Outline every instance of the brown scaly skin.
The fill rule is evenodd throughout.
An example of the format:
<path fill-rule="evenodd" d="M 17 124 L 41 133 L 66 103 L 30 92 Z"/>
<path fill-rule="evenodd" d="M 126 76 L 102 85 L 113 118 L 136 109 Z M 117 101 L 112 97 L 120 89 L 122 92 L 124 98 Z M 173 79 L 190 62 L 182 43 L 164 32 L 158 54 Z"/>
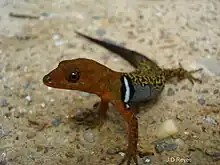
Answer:
<path fill-rule="evenodd" d="M 128 73 L 117 72 L 110 69 L 103 65 L 98 63 L 95 61 L 83 58 L 78 58 L 80 59 L 67 60 L 60 62 L 57 68 L 56 68 L 46 75 L 44 76 L 43 81 L 44 84 L 50 87 L 62 89 L 83 91 L 89 93 L 95 94 L 99 96 L 101 100 L 100 106 L 98 111 L 101 125 L 102 124 L 107 112 L 108 108 L 108 103 L 111 102 L 122 115 L 126 121 L 128 125 L 128 146 L 126 150 L 126 155 L 120 163 L 120 165 L 127 161 L 127 165 L 131 165 L 130 164 L 132 160 L 137 164 L 137 155 L 142 156 L 152 154 L 151 152 L 142 153 L 137 150 L 138 134 L 138 122 L 135 113 L 135 109 L 128 110 L 124 108 L 124 104 L 121 100 L 121 93 L 120 89 L 121 85 L 120 78 L 123 74 L 129 76 L 134 84 L 143 84 L 141 85 L 149 84 L 153 85 L 157 89 L 161 91 L 164 87 L 166 82 L 176 76 L 179 81 L 186 78 L 190 80 L 193 84 L 193 81 L 201 81 L 195 78 L 190 74 L 197 71 L 193 71 L 189 72 L 181 67 L 176 69 L 162 69 L 154 62 L 149 59 L 144 58 L 136 61 L 136 69 L 134 72 Z M 71 73 L 77 73 L 77 76 L 71 76 Z M 134 57 L 136 52 L 133 52 Z"/>

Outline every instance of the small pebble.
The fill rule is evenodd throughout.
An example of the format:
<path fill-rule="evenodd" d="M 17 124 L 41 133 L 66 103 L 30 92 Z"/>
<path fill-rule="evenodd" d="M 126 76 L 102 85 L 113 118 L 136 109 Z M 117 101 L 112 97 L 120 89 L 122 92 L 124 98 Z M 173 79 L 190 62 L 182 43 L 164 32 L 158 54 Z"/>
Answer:
<path fill-rule="evenodd" d="M 218 94 L 219 92 L 218 88 L 217 90 L 216 88 L 213 92 L 213 94 Z"/>
<path fill-rule="evenodd" d="M 216 120 L 209 116 L 206 116 L 201 119 L 205 121 L 206 121 L 212 124 L 217 125 L 218 124 Z"/>
<path fill-rule="evenodd" d="M 58 126 L 60 125 L 61 121 L 56 119 L 53 119 L 55 120 L 51 120 L 53 121 L 51 122 L 53 126 L 57 127 Z"/>
<path fill-rule="evenodd" d="M 88 131 L 85 131 L 84 135 L 83 133 L 84 140 L 90 143 L 96 142 L 95 141 L 95 139 L 93 134 L 90 130 L 86 130 Z"/>
<path fill-rule="evenodd" d="M 167 95 L 168 96 L 172 96 L 176 93 L 175 92 L 172 88 L 168 88 Z"/>
<path fill-rule="evenodd" d="M 7 162 L 7 158 L 6 153 L 3 152 L 0 157 L 0 165 L 7 165 L 8 163 Z"/>
<path fill-rule="evenodd" d="M 55 41 L 55 45 L 57 46 L 60 46 L 68 43 L 68 41 L 66 40 L 62 41 L 64 40 L 59 40 Z"/>
<path fill-rule="evenodd" d="M 25 84 L 24 87 L 25 89 L 30 88 L 31 88 L 31 84 L 29 83 Z"/>
<path fill-rule="evenodd" d="M 118 149 L 116 148 L 110 148 L 105 152 L 110 155 L 115 155 L 118 151 Z"/>
<path fill-rule="evenodd" d="M 6 136 L 11 132 L 5 129 L 0 126 L 0 138 L 2 138 Z"/>
<path fill-rule="evenodd" d="M 167 151 L 172 151 L 177 149 L 177 145 L 175 144 L 166 144 L 165 146 L 164 144 L 164 149 Z"/>
<path fill-rule="evenodd" d="M 160 126 L 158 129 L 157 137 L 160 138 L 165 138 L 173 135 L 177 133 L 178 133 L 178 127 L 176 125 L 175 121 L 171 119 L 164 121 Z"/>
<path fill-rule="evenodd" d="M 55 40 L 56 40 L 60 39 L 60 35 L 58 34 L 54 34 L 52 38 Z"/>
<path fill-rule="evenodd" d="M 8 106 L 9 103 L 8 102 L 6 99 L 1 99 L 0 102 L 0 107 L 4 107 Z"/>
<path fill-rule="evenodd" d="M 205 100 L 202 98 L 200 98 L 199 97 L 198 102 L 200 105 L 204 105 L 205 104 Z"/>
<path fill-rule="evenodd" d="M 164 151 L 164 147 L 159 143 L 157 144 L 155 144 L 155 151 L 158 153 L 162 153 Z"/>
<path fill-rule="evenodd" d="M 175 142 L 178 146 L 183 147 L 185 144 L 184 140 L 183 140 L 179 138 L 174 140 L 176 141 Z"/>
<path fill-rule="evenodd" d="M 46 104 L 45 106 L 45 103 L 41 103 L 40 107 L 41 105 L 41 108 L 45 108 Z"/>
<path fill-rule="evenodd" d="M 96 35 L 99 37 L 101 37 L 105 35 L 106 34 L 106 30 L 104 29 L 97 29 L 96 31 Z"/>
<path fill-rule="evenodd" d="M 151 159 L 149 157 L 145 156 L 143 159 L 143 163 L 146 164 L 151 164 Z"/>
<path fill-rule="evenodd" d="M 28 132 L 26 136 L 29 140 L 30 139 L 36 136 L 36 133 L 34 132 Z"/>
<path fill-rule="evenodd" d="M 220 159 L 220 152 L 219 151 L 215 151 L 208 149 L 205 151 L 205 154 L 211 157 L 212 157 L 213 161 L 219 161 Z"/>
<path fill-rule="evenodd" d="M 123 157 L 125 156 L 125 153 L 123 152 L 119 152 L 119 155 Z"/>
<path fill-rule="evenodd" d="M 30 102 L 31 100 L 32 102 L 31 95 L 30 97 L 29 95 L 25 97 L 26 100 Z"/>

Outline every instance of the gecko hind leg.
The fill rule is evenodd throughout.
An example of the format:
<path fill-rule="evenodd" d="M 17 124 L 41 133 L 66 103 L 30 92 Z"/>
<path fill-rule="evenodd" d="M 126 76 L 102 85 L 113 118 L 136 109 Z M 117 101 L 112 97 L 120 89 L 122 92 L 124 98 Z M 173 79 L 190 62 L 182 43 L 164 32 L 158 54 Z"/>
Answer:
<path fill-rule="evenodd" d="M 179 68 L 173 69 L 165 69 L 163 70 L 166 81 L 167 81 L 175 77 L 177 77 L 177 80 L 180 81 L 184 79 L 188 79 L 193 85 L 195 81 L 196 82 L 197 82 L 201 84 L 202 82 L 202 80 L 198 78 L 195 78 L 192 74 L 200 71 L 204 69 L 200 68 L 195 70 L 188 71 L 182 67 L 181 63 L 179 61 Z"/>
<path fill-rule="evenodd" d="M 179 73 L 183 73 L 178 77 L 179 82 L 180 81 L 184 79 L 188 79 L 193 85 L 195 81 L 196 82 L 197 82 L 201 84 L 202 82 L 202 80 L 198 78 L 196 78 L 191 74 L 204 70 L 201 68 L 197 69 L 189 71 L 188 71 L 183 68 L 181 63 L 179 61 L 179 69 L 182 71 Z"/>

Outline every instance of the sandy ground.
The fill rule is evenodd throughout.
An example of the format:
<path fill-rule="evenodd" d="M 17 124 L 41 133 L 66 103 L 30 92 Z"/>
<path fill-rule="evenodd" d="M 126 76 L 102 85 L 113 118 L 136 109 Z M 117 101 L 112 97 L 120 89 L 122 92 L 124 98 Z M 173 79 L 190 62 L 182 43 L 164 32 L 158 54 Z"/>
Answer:
<path fill-rule="evenodd" d="M 48 1 L 42 0 L 28 0 L 23 1 L 1 0 L 0 5 L 0 71 L 0 107 L 1 111 L 0 122 L 0 165 L 97 165 L 115 165 L 122 159 L 122 155 L 113 155 L 107 154 L 117 146 L 122 147 L 126 144 L 125 123 L 115 108 L 108 111 L 109 117 L 100 132 L 96 128 L 92 129 L 85 125 L 81 125 L 69 119 L 72 115 L 92 109 L 94 103 L 100 98 L 84 93 L 47 88 L 42 82 L 42 77 L 51 70 L 57 66 L 59 61 L 81 57 L 93 59 L 115 70 L 130 71 L 134 69 L 117 56 L 78 37 L 74 33 L 75 29 L 95 37 L 109 39 L 140 52 L 157 61 L 161 67 L 171 68 L 177 67 L 179 60 L 185 68 L 190 70 L 202 67 L 203 71 L 195 75 L 203 80 L 202 84 L 191 85 L 187 80 L 177 83 L 167 84 L 158 103 L 151 107 L 143 107 L 138 116 L 140 137 L 139 142 L 142 149 L 154 148 L 153 142 L 157 140 L 157 130 L 164 120 L 170 119 L 174 120 L 179 130 L 175 136 L 169 137 L 162 142 L 177 146 L 150 157 L 139 159 L 140 165 L 149 164 L 161 165 L 166 164 L 185 164 L 176 158 L 184 160 L 190 159 L 191 165 L 214 165 L 219 163 L 220 156 L 220 112 L 219 90 L 220 84 L 220 28 L 220 1 L 216 0 L 139 0 L 135 3 L 130 0 L 112 1 L 96 0 L 52 0 Z M 38 19 L 26 19 L 10 17 L 9 12 L 42 16 Z M 166 163 L 168 158 L 174 158 L 174 162 Z"/>

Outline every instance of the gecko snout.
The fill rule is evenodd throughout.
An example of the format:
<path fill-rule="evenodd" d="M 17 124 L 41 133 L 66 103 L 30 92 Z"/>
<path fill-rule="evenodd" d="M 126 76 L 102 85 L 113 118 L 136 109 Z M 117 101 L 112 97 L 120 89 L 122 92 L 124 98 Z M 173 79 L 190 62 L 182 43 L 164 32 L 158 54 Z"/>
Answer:
<path fill-rule="evenodd" d="M 52 83 L 52 79 L 50 75 L 45 75 L 43 79 L 43 82 L 48 83 Z"/>

